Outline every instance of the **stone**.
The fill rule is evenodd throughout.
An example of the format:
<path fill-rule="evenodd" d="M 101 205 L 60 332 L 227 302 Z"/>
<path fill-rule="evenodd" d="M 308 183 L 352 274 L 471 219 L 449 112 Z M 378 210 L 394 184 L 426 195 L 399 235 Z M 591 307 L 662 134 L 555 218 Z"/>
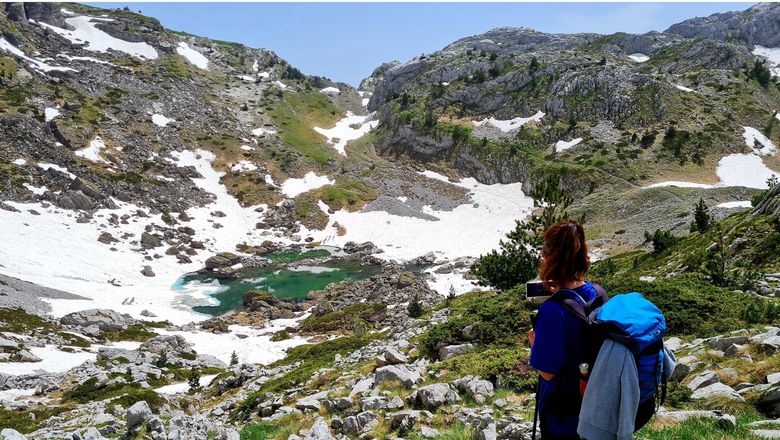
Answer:
<path fill-rule="evenodd" d="M 767 374 L 767 383 L 772 385 L 780 383 L 780 372 L 777 373 Z"/>
<path fill-rule="evenodd" d="M 154 277 L 155 275 L 154 271 L 152 270 L 151 266 L 145 265 L 141 271 L 142 275 L 146 276 L 147 277 Z"/>
<path fill-rule="evenodd" d="M 402 365 L 390 365 L 378 368 L 375 372 L 375 382 L 377 386 L 387 382 L 397 381 L 407 388 L 411 388 L 416 384 L 422 382 L 422 378 L 419 372 Z"/>
<path fill-rule="evenodd" d="M 349 396 L 351 398 L 355 396 L 366 392 L 372 389 L 374 385 L 374 378 L 368 377 L 370 378 L 365 378 L 359 381 L 353 386 Z"/>
<path fill-rule="evenodd" d="M 85 440 L 105 440 L 105 438 L 96 428 L 92 427 L 89 427 L 82 435 L 82 439 Z"/>
<path fill-rule="evenodd" d="M 717 397 L 723 397 L 732 400 L 744 402 L 744 398 L 728 385 L 718 382 L 696 389 L 692 394 L 690 398 L 696 400 Z"/>
<path fill-rule="evenodd" d="M 398 351 L 392 348 L 387 348 L 377 359 L 377 365 L 380 366 L 402 364 L 408 363 L 407 357 Z"/>
<path fill-rule="evenodd" d="M 780 386 L 776 386 L 764 392 L 758 400 L 756 406 L 763 412 L 772 417 L 780 417 Z"/>
<path fill-rule="evenodd" d="M 303 440 L 336 440 L 336 439 L 331 432 L 324 417 L 318 417 L 315 421 L 308 433 Z"/>
<path fill-rule="evenodd" d="M 448 384 L 440 383 L 424 386 L 413 393 L 415 404 L 422 409 L 434 410 L 441 406 L 456 403 L 460 401 L 460 398 L 456 392 L 452 390 Z"/>
<path fill-rule="evenodd" d="M 365 411 L 353 416 L 345 417 L 343 421 L 342 431 L 346 434 L 355 436 L 372 430 L 378 426 L 380 422 L 376 415 L 369 411 Z"/>
<path fill-rule="evenodd" d="M 89 309 L 68 314 L 60 318 L 60 324 L 67 326 L 81 327 L 82 328 L 95 326 L 100 332 L 113 332 L 123 330 L 137 321 L 127 314 L 121 314 L 113 310 L 105 309 Z"/>
<path fill-rule="evenodd" d="M 17 431 L 12 429 L 6 429 L 8 428 L 0 430 L 0 440 L 27 440 L 27 437 L 26 437 Z"/>
<path fill-rule="evenodd" d="M 133 429 L 150 421 L 154 417 L 148 403 L 144 401 L 139 401 L 128 408 L 126 414 L 126 420 L 128 431 Z"/>
<path fill-rule="evenodd" d="M 478 377 L 470 376 L 466 376 L 452 382 L 452 385 L 461 392 L 463 392 L 470 397 L 475 398 L 478 396 L 482 396 L 486 398 L 492 397 L 494 394 L 494 388 L 492 383 Z"/>
<path fill-rule="evenodd" d="M 440 433 L 437 429 L 431 428 L 427 426 L 423 426 L 420 431 L 419 435 L 424 438 L 434 438 L 439 437 Z"/>
<path fill-rule="evenodd" d="M 682 341 L 677 337 L 672 337 L 670 338 L 665 340 L 664 343 L 665 347 L 669 349 L 670 351 L 675 352 L 679 351 L 680 350 L 682 345 Z"/>
<path fill-rule="evenodd" d="M 434 417 L 429 411 L 409 410 L 399 411 L 399 412 L 386 414 L 386 419 L 389 419 L 391 429 L 395 430 L 399 430 L 399 432 L 403 433 L 413 428 L 416 423 L 423 421 L 429 421 Z"/>
<path fill-rule="evenodd" d="M 749 336 L 730 336 L 728 337 L 715 337 L 709 340 L 708 345 L 713 349 L 722 351 L 726 349 L 733 344 L 743 345 L 749 341 Z"/>
<path fill-rule="evenodd" d="M 439 359 L 443 361 L 459 355 L 461 355 L 473 349 L 474 345 L 470 343 L 455 345 L 446 346 L 439 349 Z"/>
<path fill-rule="evenodd" d="M 687 386 L 690 390 L 694 391 L 718 382 L 720 381 L 720 377 L 712 371 L 708 370 L 701 373 L 688 383 Z"/>
<path fill-rule="evenodd" d="M 162 240 L 155 235 L 151 234 L 147 232 L 143 232 L 141 236 L 141 244 L 142 248 L 146 249 L 150 249 L 162 246 Z"/>
<path fill-rule="evenodd" d="M 480 424 L 475 430 L 473 436 L 473 440 L 497 440 L 496 424 L 492 421 L 484 425 Z"/>

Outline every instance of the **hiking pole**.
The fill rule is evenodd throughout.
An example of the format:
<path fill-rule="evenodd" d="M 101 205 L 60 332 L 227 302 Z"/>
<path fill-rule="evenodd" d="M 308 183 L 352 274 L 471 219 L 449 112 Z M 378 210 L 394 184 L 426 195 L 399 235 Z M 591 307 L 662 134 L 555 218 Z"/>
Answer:
<path fill-rule="evenodd" d="M 535 397 L 534 412 L 534 416 L 532 434 L 532 440 L 536 440 L 536 435 L 538 419 L 538 407 L 540 387 L 540 381 L 538 377 L 535 389 Z"/>

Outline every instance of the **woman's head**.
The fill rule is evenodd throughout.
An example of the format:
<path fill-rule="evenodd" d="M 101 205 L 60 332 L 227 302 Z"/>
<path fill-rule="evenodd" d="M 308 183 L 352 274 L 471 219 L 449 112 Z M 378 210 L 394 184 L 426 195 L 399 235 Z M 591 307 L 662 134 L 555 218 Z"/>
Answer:
<path fill-rule="evenodd" d="M 540 278 L 547 288 L 554 289 L 560 288 L 566 282 L 581 280 L 585 277 L 590 265 L 583 227 L 575 221 L 567 220 L 551 226 L 545 233 L 542 254 L 543 259 L 539 271 Z"/>

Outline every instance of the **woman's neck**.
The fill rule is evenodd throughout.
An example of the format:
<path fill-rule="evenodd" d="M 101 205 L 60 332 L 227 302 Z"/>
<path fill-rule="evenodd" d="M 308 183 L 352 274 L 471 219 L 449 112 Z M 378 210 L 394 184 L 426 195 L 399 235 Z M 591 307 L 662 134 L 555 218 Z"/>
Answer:
<path fill-rule="evenodd" d="M 561 284 L 560 288 L 567 289 L 574 289 L 580 287 L 587 283 L 583 280 L 570 280 L 572 281 L 568 281 Z"/>

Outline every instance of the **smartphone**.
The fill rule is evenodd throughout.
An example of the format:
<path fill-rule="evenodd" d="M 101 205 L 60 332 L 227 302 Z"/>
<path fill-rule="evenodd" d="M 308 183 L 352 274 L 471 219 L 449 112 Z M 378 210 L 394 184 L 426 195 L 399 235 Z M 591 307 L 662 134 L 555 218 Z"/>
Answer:
<path fill-rule="evenodd" d="M 527 294 L 527 298 L 532 298 L 545 296 L 549 296 L 550 292 L 546 289 L 542 281 L 535 281 L 527 282 L 526 286 Z"/>

